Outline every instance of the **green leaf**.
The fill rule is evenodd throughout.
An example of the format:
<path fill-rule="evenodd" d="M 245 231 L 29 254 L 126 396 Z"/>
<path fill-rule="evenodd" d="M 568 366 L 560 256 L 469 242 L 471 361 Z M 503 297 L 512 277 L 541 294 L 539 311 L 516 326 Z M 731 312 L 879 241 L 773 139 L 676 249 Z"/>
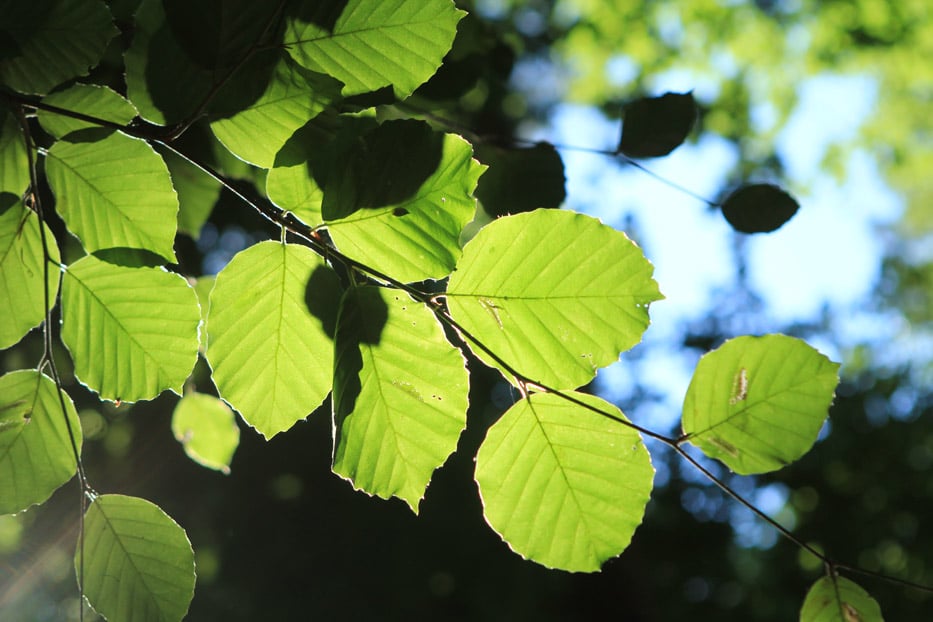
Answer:
<path fill-rule="evenodd" d="M 117 266 L 90 255 L 77 261 L 66 269 L 62 289 L 62 339 L 71 353 L 79 380 L 100 394 L 101 398 L 131 402 L 155 397 L 165 390 L 179 392 L 197 360 L 199 311 L 196 295 L 183 277 L 160 268 Z"/>
<path fill-rule="evenodd" d="M 94 117 L 121 125 L 126 125 L 138 115 L 135 108 L 119 94 L 107 87 L 84 84 L 75 84 L 68 89 L 50 94 L 42 99 L 43 103 Z M 90 129 L 104 129 L 98 125 L 45 110 L 38 110 L 39 121 L 45 131 L 58 139 L 78 131 Z"/>
<path fill-rule="evenodd" d="M 18 201 L 5 209 L 0 205 L 0 317 L 4 318 L 0 325 L 0 349 L 7 348 L 15 344 L 30 330 L 41 323 L 45 319 L 44 268 L 44 258 L 38 216 Z M 60 276 L 58 265 L 49 265 L 48 299 L 53 306 L 57 298 Z M 60 261 L 59 252 L 54 236 L 49 228 L 44 225 L 51 261 L 56 264 Z"/>
<path fill-rule="evenodd" d="M 735 230 L 745 233 L 764 233 L 775 231 L 794 216 L 799 209 L 799 205 L 793 197 L 776 186 L 769 184 L 751 184 L 740 188 L 728 196 L 721 206 L 724 217 Z"/>
<path fill-rule="evenodd" d="M 83 565 L 84 581 L 84 594 L 89 604 L 100 614 L 109 620 L 133 622 L 170 622 L 183 620 L 193 597 L 196 577 L 193 551 L 185 531 L 159 507 L 143 499 L 120 495 L 101 495 L 88 507 L 85 517 L 84 561 L 80 544 L 75 552 L 75 567 L 79 577 Z"/>
<path fill-rule="evenodd" d="M 18 197 L 22 196 L 30 184 L 29 165 L 24 139 L 16 118 L 12 113 L 0 108 L 0 193 L 10 193 Z"/>
<path fill-rule="evenodd" d="M 274 71 L 266 89 L 258 99 L 248 107 L 230 117 L 212 121 L 211 128 L 218 139 L 233 153 L 246 161 L 263 168 L 272 168 L 276 154 L 296 130 L 318 114 L 339 97 L 340 84 L 328 76 L 309 71 L 298 65 L 283 53 L 275 65 Z M 222 92 L 227 93 L 235 84 Z"/>
<path fill-rule="evenodd" d="M 665 156 L 683 143 L 695 124 L 697 117 L 697 106 L 691 93 L 666 93 L 659 97 L 645 97 L 632 102 L 624 108 L 624 123 L 619 148 L 620 152 L 632 158 L 645 158 Z"/>
<path fill-rule="evenodd" d="M 745 336 L 730 340 L 700 359 L 686 394 L 683 410 L 683 429 L 689 440 L 708 456 L 720 460 L 736 473 L 745 474 L 762 473 L 777 470 L 803 456 L 815 442 L 834 396 L 839 366 L 801 340 L 783 335 L 773 334 L 760 337 Z"/>
<path fill-rule="evenodd" d="M 450 273 L 460 256 L 459 237 L 463 228 L 474 216 L 476 204 L 472 194 L 485 167 L 472 159 L 472 147 L 458 135 L 434 133 L 423 121 L 387 121 L 365 136 L 358 146 L 347 154 L 345 164 L 325 181 L 322 212 L 336 246 L 352 258 L 373 266 L 398 279 L 407 282 L 441 278 Z"/>
<path fill-rule="evenodd" d="M 105 4 L 96 0 L 32 0 L 28 2 L 4 2 L 2 6 L 3 23 L 0 27 L 0 41 L 4 41 L 6 54 L 0 56 L 0 83 L 20 92 L 44 94 L 59 84 L 75 77 L 85 75 L 101 58 L 109 42 L 118 32 L 112 22 L 110 12 Z"/>
<path fill-rule="evenodd" d="M 604 561 L 621 553 L 628 545 L 635 530 L 642 520 L 652 487 L 654 470 L 640 435 L 633 429 L 554 394 L 535 393 L 515 404 L 490 428 L 477 455 L 475 475 L 483 502 L 485 519 L 515 552 L 544 566 L 572 571 L 596 571 Z M 573 398 L 612 415 L 615 419 L 626 420 L 620 411 L 609 403 L 589 395 L 570 393 Z"/>
<path fill-rule="evenodd" d="M 450 313 L 461 325 L 524 377 L 560 389 L 574 389 L 592 380 L 598 368 L 617 361 L 619 354 L 637 344 L 648 324 L 648 304 L 662 298 L 652 274 L 653 267 L 628 237 L 590 217 L 568 211 L 544 209 L 498 219 L 482 229 L 465 247 L 456 271 L 451 275 L 447 296 Z M 481 349 L 471 344 L 474 354 L 491 366 L 502 367 Z"/>
<path fill-rule="evenodd" d="M 495 217 L 529 211 L 539 208 L 558 208 L 565 199 L 565 180 L 563 163 L 556 149 L 548 143 L 540 143 L 528 148 L 502 148 L 490 145 L 476 147 L 477 159 L 490 166 L 480 179 L 475 193 L 487 213 Z"/>
<path fill-rule="evenodd" d="M 369 117 L 333 114 L 325 111 L 293 134 L 276 156 L 274 168 L 269 171 L 266 187 L 269 198 L 277 205 L 289 211 L 304 222 L 312 226 L 323 224 L 322 208 L 324 193 L 323 186 L 344 167 L 348 151 L 362 140 L 362 136 L 378 127 L 376 120 Z"/>
<path fill-rule="evenodd" d="M 438 321 L 424 305 L 414 301 L 405 294 L 376 287 L 361 287 L 348 290 L 342 303 L 337 329 L 333 403 L 335 428 L 333 471 L 351 481 L 356 488 L 383 498 L 400 497 L 416 512 L 433 473 L 456 448 L 459 436 L 465 426 L 468 403 L 469 379 L 462 354 L 448 342 Z"/>
<path fill-rule="evenodd" d="M 213 370 L 212 377 L 221 397 L 240 413 L 246 422 L 268 438 L 290 427 L 320 405 L 331 389 L 333 369 L 333 338 L 340 288 L 337 276 L 309 248 L 266 241 L 255 245 L 237 254 L 218 275 L 210 295 L 207 358 Z"/>
<path fill-rule="evenodd" d="M 189 393 L 180 399 L 174 411 L 171 426 L 174 436 L 182 445 L 187 455 L 194 461 L 208 468 L 219 470 L 226 474 L 230 473 L 230 465 L 234 453 L 239 443 L 239 431 L 233 411 L 221 400 L 213 396 L 199 393 Z"/>
<path fill-rule="evenodd" d="M 884 622 L 879 604 L 862 588 L 847 578 L 825 576 L 816 582 L 808 592 L 800 614 L 800 622 Z"/>
<path fill-rule="evenodd" d="M 449 0 L 360 0 L 336 1 L 305 0 L 295 15 L 287 20 L 284 43 L 295 60 L 306 68 L 333 76 L 345 84 L 343 94 L 351 95 L 369 92 L 391 85 L 397 97 L 403 100 L 435 73 L 452 45 L 459 20 L 465 15 Z"/>
<path fill-rule="evenodd" d="M 34 370 L 23 370 L 9 373 L 0 378 L 0 514 L 14 513 L 43 502 L 58 488 L 70 479 L 76 472 L 76 462 L 68 431 L 69 424 L 80 452 L 82 440 L 81 428 L 73 403 L 65 392 L 60 393 L 67 415 L 67 424 L 62 409 L 57 388 L 52 379 Z"/>
<path fill-rule="evenodd" d="M 132 248 L 148 250 L 171 262 L 175 262 L 174 245 L 178 201 L 165 163 L 145 141 L 118 134 L 113 134 L 100 141 L 84 143 L 58 142 L 52 146 L 46 159 L 46 172 L 57 201 L 57 210 L 71 232 L 78 236 L 87 252 L 115 248 Z"/>
<path fill-rule="evenodd" d="M 143 0 L 136 14 L 133 41 L 124 55 L 128 96 L 144 118 L 154 123 L 166 125 L 184 120 L 198 111 L 216 86 L 222 83 L 241 60 L 245 58 L 254 43 L 258 43 L 270 19 L 277 10 L 279 3 L 244 0 L 165 0 Z M 252 97 L 258 97 L 267 83 L 260 79 L 254 86 Z"/>
<path fill-rule="evenodd" d="M 193 283 L 192 286 L 197 296 L 201 313 L 201 318 L 199 326 L 199 337 L 200 349 L 203 353 L 207 339 L 206 328 L 209 311 L 209 297 L 215 282 L 216 277 L 212 275 L 208 275 L 197 278 Z"/>
<path fill-rule="evenodd" d="M 187 234 L 196 240 L 200 237 L 201 229 L 210 216 L 221 192 L 220 184 L 190 162 L 168 150 L 164 150 L 161 154 L 169 170 L 172 182 L 177 194 L 179 205 L 177 220 L 177 232 Z"/>

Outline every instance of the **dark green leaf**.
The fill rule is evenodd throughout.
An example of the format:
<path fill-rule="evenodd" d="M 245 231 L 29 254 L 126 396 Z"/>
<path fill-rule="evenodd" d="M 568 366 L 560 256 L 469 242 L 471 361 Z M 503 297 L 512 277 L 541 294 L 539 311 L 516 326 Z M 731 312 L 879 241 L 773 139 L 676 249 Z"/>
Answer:
<path fill-rule="evenodd" d="M 634 158 L 645 158 L 665 156 L 683 143 L 695 124 L 697 113 L 696 103 L 691 93 L 667 93 L 659 97 L 645 97 L 630 103 L 624 107 L 624 120 L 619 150 L 624 155 Z"/>
<path fill-rule="evenodd" d="M 735 230 L 745 233 L 764 233 L 776 230 L 793 217 L 800 206 L 793 197 L 776 186 L 769 184 L 752 184 L 740 188 L 731 194 L 722 204 L 721 208 L 725 218 Z"/>
<path fill-rule="evenodd" d="M 0 7 L 0 38 L 4 43 L 4 54 L 0 55 L 0 83 L 23 93 L 45 94 L 54 87 L 74 77 L 86 75 L 91 67 L 98 63 L 108 43 L 117 33 L 106 5 L 98 0 L 31 0 L 4 2 Z"/>
<path fill-rule="evenodd" d="M 486 212 L 495 217 L 529 211 L 539 208 L 558 208 L 566 198 L 563 161 L 552 145 L 545 143 L 540 143 L 532 147 L 526 148 L 503 149 L 493 146 L 481 146 L 476 149 L 476 158 L 490 167 L 480 179 L 475 193 Z"/>

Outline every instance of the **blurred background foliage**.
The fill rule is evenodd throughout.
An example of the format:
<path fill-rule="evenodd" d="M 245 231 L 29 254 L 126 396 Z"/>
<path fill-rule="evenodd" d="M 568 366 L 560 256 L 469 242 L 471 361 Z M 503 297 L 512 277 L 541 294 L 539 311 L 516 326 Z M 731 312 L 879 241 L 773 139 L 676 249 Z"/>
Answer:
<path fill-rule="evenodd" d="M 477 142 L 480 159 L 506 158 L 514 139 L 547 127 L 558 104 L 571 101 L 617 119 L 626 100 L 656 92 L 672 74 L 691 84 L 702 111 L 695 141 L 712 134 L 732 142 L 738 155 L 730 181 L 762 175 L 780 182 L 788 165 L 775 153 L 778 134 L 804 100 L 802 86 L 813 77 L 856 76 L 867 78 L 875 92 L 867 119 L 828 147 L 818 167 L 794 185 L 799 190 L 830 175 L 845 184 L 850 154 L 864 151 L 904 203 L 901 219 L 877 231 L 884 248 L 872 297 L 862 304 L 876 321 L 857 339 L 839 339 L 836 314 L 829 311 L 785 326 L 768 320 L 767 308 L 747 285 L 740 233 L 731 239 L 737 258 L 732 286 L 714 291 L 715 304 L 696 312 L 665 344 L 690 360 L 741 332 L 783 331 L 831 345 L 844 355 L 843 381 L 822 439 L 806 458 L 772 475 L 745 479 L 717 473 L 804 539 L 848 563 L 928 585 L 933 584 L 933 491 L 933 425 L 930 358 L 933 285 L 933 119 L 928 112 L 933 98 L 933 10 L 927 0 L 462 0 L 457 3 L 469 11 L 443 69 L 409 101 L 381 114 L 418 113 Z M 186 528 L 196 550 L 199 580 L 189 620 L 410 619 L 466 620 L 565 619 L 768 621 L 796 619 L 807 588 L 824 570 L 660 447 L 650 447 L 658 475 L 649 511 L 629 550 L 594 576 L 549 571 L 517 557 L 485 526 L 472 477 L 472 457 L 486 429 L 513 399 L 497 375 L 472 360 L 471 412 L 459 451 L 436 475 L 417 517 L 399 502 L 370 499 L 330 473 L 329 404 L 290 431 L 266 443 L 246 428 L 228 476 L 190 462 L 169 429 L 175 395 L 136 405 L 104 405 L 72 380 L 68 386 L 82 417 L 88 475 L 100 491 L 138 495 L 155 501 Z M 71 559 L 76 530 L 76 487 L 71 483 L 47 504 L 14 517 L 0 517 L 0 617 L 12 620 L 74 620 L 77 600 Z M 181 271 L 194 275 L 215 273 L 237 250 L 276 233 L 226 191 L 215 191 L 194 180 L 187 199 L 203 216 L 217 202 L 200 234 L 178 237 Z M 919 620 L 933 617 L 931 594 L 853 575 L 879 601 L 888 620 Z M 241 181 L 246 192 L 261 194 L 262 175 L 225 154 L 204 155 Z M 635 415 L 663 401 L 657 390 L 636 380 L 619 405 Z M 33 333 L 22 347 L 3 354 L 3 370 L 32 366 L 41 354 L 41 338 Z M 107 62 L 91 77 L 123 91 L 117 39 Z M 205 129 L 196 125 L 185 139 L 189 150 L 206 150 Z M 210 391 L 206 371 L 199 367 L 194 384 Z M 633 362 L 658 344 L 647 343 L 626 358 Z M 852 104 L 842 96 L 832 104 L 842 116 Z M 543 169 L 553 175 L 553 154 L 545 149 Z M 534 167 L 520 178 L 530 187 L 537 186 Z M 120 15 L 130 15 L 134 2 L 118 2 Z M 63 350 L 58 358 L 66 379 L 68 355 Z M 184 227 L 194 234 L 201 224 L 196 217 Z M 870 334 L 880 324 L 884 340 Z"/>

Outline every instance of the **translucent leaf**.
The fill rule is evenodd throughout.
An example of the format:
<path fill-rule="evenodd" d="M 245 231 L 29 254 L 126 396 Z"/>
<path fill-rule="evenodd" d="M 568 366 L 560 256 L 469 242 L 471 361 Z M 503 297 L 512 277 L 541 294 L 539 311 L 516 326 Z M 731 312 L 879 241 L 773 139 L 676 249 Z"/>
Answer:
<path fill-rule="evenodd" d="M 309 248 L 266 241 L 255 245 L 237 254 L 218 275 L 210 296 L 207 357 L 213 370 L 212 377 L 221 397 L 240 413 L 246 422 L 268 438 L 290 427 L 320 405 L 331 389 L 333 368 L 333 338 L 337 307 L 341 293 L 337 276 Z"/>
<path fill-rule="evenodd" d="M 426 124 L 416 121 L 391 121 L 383 124 L 365 136 L 356 149 L 347 154 L 344 166 L 330 176 L 325 183 L 322 213 L 335 243 L 341 251 L 398 279 L 406 282 L 443 277 L 450 273 L 460 255 L 459 238 L 462 229 L 475 213 L 474 188 L 485 167 L 473 160 L 471 145 L 457 135 L 433 133 Z"/>
<path fill-rule="evenodd" d="M 632 158 L 645 158 L 665 156 L 683 143 L 695 124 L 697 116 L 697 108 L 692 93 L 666 93 L 659 97 L 648 97 L 639 99 L 627 105 L 624 110 L 624 121 L 619 148 L 620 152 Z"/>
<path fill-rule="evenodd" d="M 118 32 L 112 22 L 110 12 L 105 4 L 96 0 L 32 0 L 28 2 L 5 2 L 2 8 L 3 20 L 0 26 L 0 41 L 4 41 L 7 53 L 0 57 L 0 83 L 20 92 L 44 94 L 59 84 L 75 77 L 84 75 L 100 60 L 109 42 Z"/>
<path fill-rule="evenodd" d="M 172 182 L 177 194 L 179 205 L 177 220 L 178 232 L 187 234 L 196 240 L 200 237 L 201 229 L 208 219 L 220 195 L 221 188 L 220 184 L 189 162 L 166 149 L 162 154 L 171 176 Z"/>
<path fill-rule="evenodd" d="M 652 486 L 654 472 L 649 455 L 638 433 L 632 429 L 553 394 L 534 394 L 514 405 L 489 429 L 476 458 L 476 477 L 483 503 L 486 520 L 516 553 L 546 566 L 571 571 L 596 571 L 604 561 L 619 554 L 626 548 L 643 517 Z M 571 393 L 574 398 L 623 420 L 623 414 L 611 404 L 590 395 Z"/>
<path fill-rule="evenodd" d="M 133 41 L 124 55 L 128 96 L 144 118 L 154 123 L 166 125 L 184 120 L 197 111 L 216 85 L 220 84 L 260 38 L 279 3 L 244 0 L 165 0 L 143 0 L 136 14 Z M 263 92 L 266 81 L 254 81 L 254 98 Z"/>
<path fill-rule="evenodd" d="M 397 98 L 404 99 L 436 72 L 455 37 L 458 22 L 465 13 L 459 10 L 448 0 L 358 0 L 336 1 L 305 0 L 299 10 L 287 20 L 284 44 L 297 62 L 309 69 L 333 76 L 345 84 L 344 95 L 361 94 L 392 85 Z"/>
<path fill-rule="evenodd" d="M 0 193 L 10 193 L 18 198 L 24 193 L 30 184 L 28 159 L 24 139 L 15 116 L 7 110 L 0 109 Z"/>
<path fill-rule="evenodd" d="M 740 188 L 731 194 L 723 203 L 721 207 L 724 217 L 735 230 L 745 233 L 762 233 L 776 230 L 793 217 L 800 206 L 794 198 L 776 186 L 769 184 L 752 184 Z"/>
<path fill-rule="evenodd" d="M 4 209 L 0 203 L 0 318 L 0 349 L 10 347 L 19 341 L 28 331 L 41 323 L 45 318 L 44 271 L 44 257 L 37 215 L 18 201 Z M 55 304 L 60 280 L 59 251 L 54 236 L 47 226 L 45 231 L 51 260 L 55 265 L 49 265 L 49 278 L 48 295 L 51 304 Z"/>
<path fill-rule="evenodd" d="M 846 578 L 824 576 L 813 585 L 807 595 L 800 614 L 800 622 L 884 622 L 879 604 L 862 588 Z"/>
<path fill-rule="evenodd" d="M 71 232 L 78 236 L 87 252 L 115 248 L 133 248 L 147 250 L 173 262 L 178 202 L 166 165 L 158 154 L 144 141 L 113 133 L 100 141 L 76 143 L 57 142 L 51 148 L 46 159 L 46 173 L 56 197 L 56 208 Z"/>
<path fill-rule="evenodd" d="M 206 467 L 229 474 L 231 461 L 239 442 L 239 431 L 233 411 L 221 400 L 213 396 L 199 393 L 189 393 L 180 399 L 174 411 L 171 425 L 174 436 L 182 445 L 187 455 L 194 461 Z"/>
<path fill-rule="evenodd" d="M 0 378 L 0 514 L 15 513 L 47 500 L 55 490 L 68 481 L 76 472 L 75 457 L 56 387 L 52 379 L 34 370 L 24 370 L 8 373 Z M 81 428 L 73 403 L 68 395 L 62 391 L 67 417 L 80 451 L 82 441 Z"/>
<path fill-rule="evenodd" d="M 85 84 L 75 84 L 67 89 L 53 93 L 43 98 L 43 103 L 94 117 L 122 125 L 128 124 L 137 114 L 136 110 L 128 101 L 108 87 Z M 44 110 L 38 110 L 38 116 L 40 123 L 45 131 L 57 138 L 65 137 L 72 133 L 90 129 L 97 130 L 102 126 Z"/>
<path fill-rule="evenodd" d="M 689 440 L 708 456 L 722 461 L 734 472 L 742 474 L 762 473 L 777 470 L 803 456 L 814 443 L 832 402 L 838 379 L 838 365 L 801 340 L 783 335 L 773 334 L 760 337 L 745 336 L 730 340 L 700 359 L 688 388 L 683 409 L 683 429 Z"/>
<path fill-rule="evenodd" d="M 458 438 L 466 423 L 469 381 L 463 357 L 446 339 L 442 328 L 429 310 L 406 295 L 375 287 L 360 287 L 348 291 L 342 304 L 338 325 L 333 399 L 335 426 L 334 471 L 350 480 L 356 488 L 384 498 L 395 496 L 402 499 L 416 512 L 433 473 L 456 448 Z"/>
<path fill-rule="evenodd" d="M 520 213 L 540 208 L 558 208 L 565 199 L 565 180 L 563 163 L 555 148 L 551 144 L 541 143 L 529 148 L 504 149 L 493 146 L 477 147 L 477 158 L 490 167 L 480 179 L 476 191 L 476 196 L 481 202 L 485 211 L 492 216 Z"/>
<path fill-rule="evenodd" d="M 247 108 L 227 118 L 216 120 L 211 123 L 211 129 L 220 141 L 233 153 L 246 161 L 263 168 L 272 168 L 276 154 L 297 129 L 301 127 L 339 97 L 340 84 L 328 76 L 309 71 L 298 65 L 287 56 L 283 55 L 279 57 L 265 92 Z"/>
<path fill-rule="evenodd" d="M 109 620 L 132 622 L 170 622 L 183 620 L 193 597 L 196 577 L 193 551 L 185 531 L 157 506 L 143 499 L 120 495 L 103 495 L 96 498 L 86 511 L 83 572 L 85 598 L 96 611 Z M 81 573 L 81 546 L 75 553 L 75 572 Z"/>
<path fill-rule="evenodd" d="M 571 389 L 588 383 L 595 375 L 598 368 L 617 361 L 619 354 L 638 343 L 649 322 L 648 304 L 662 298 L 652 274 L 653 268 L 636 245 L 624 235 L 593 218 L 564 210 L 540 210 L 501 218 L 484 227 L 464 248 L 463 256 L 449 281 L 447 299 L 451 315 L 465 328 L 523 376 L 554 388 Z M 477 356 L 491 366 L 499 364 L 479 348 L 471 346 Z"/>
<path fill-rule="evenodd" d="M 197 296 L 201 313 L 201 320 L 199 326 L 199 341 L 201 345 L 200 349 L 203 353 L 207 337 L 206 328 L 209 311 L 209 297 L 215 282 L 216 277 L 212 275 L 198 277 L 193 283 L 192 286 Z"/>
<path fill-rule="evenodd" d="M 183 277 L 160 268 L 117 266 L 90 255 L 77 261 L 66 269 L 62 289 L 62 340 L 71 352 L 77 378 L 105 399 L 131 402 L 155 397 L 164 390 L 180 391 L 196 362 L 198 347 L 198 325 L 200 314 L 196 295 Z"/>
<path fill-rule="evenodd" d="M 293 134 L 276 156 L 274 167 L 268 172 L 266 188 L 270 200 L 311 226 L 323 224 L 322 208 L 324 193 L 323 187 L 332 176 L 336 176 L 344 167 L 348 152 L 362 140 L 362 136 L 378 126 L 374 118 L 332 114 L 325 111 Z"/>

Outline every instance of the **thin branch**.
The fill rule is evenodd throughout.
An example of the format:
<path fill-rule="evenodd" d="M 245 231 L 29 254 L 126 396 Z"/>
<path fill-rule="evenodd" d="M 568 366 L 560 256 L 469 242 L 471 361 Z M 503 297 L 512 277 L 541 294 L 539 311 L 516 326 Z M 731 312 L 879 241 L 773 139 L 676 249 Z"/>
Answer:
<path fill-rule="evenodd" d="M 50 111 L 115 129 L 161 145 L 200 169 L 273 224 L 284 228 L 305 241 L 315 252 L 330 260 L 335 260 L 392 287 L 406 292 L 414 299 L 427 305 L 441 322 L 454 330 L 464 339 L 487 355 L 507 373 L 513 376 L 521 385 L 541 391 L 553 393 L 567 401 L 633 429 L 668 446 L 734 500 L 754 513 L 757 517 L 777 530 L 785 538 L 823 562 L 827 567 L 870 576 L 899 585 L 933 593 L 933 587 L 927 586 L 837 562 L 796 536 L 791 531 L 769 516 L 711 472 L 681 446 L 687 436 L 669 437 L 633 423 L 585 402 L 570 394 L 529 378 L 520 373 L 450 316 L 441 300 L 444 296 L 427 293 L 345 255 L 326 242 L 317 229 L 300 221 L 289 212 L 263 201 L 257 202 L 250 199 L 212 168 L 180 151 L 162 139 L 86 115 L 14 98 L 22 104 Z M 603 150 L 557 146 L 558 149 L 570 149 L 623 158 L 637 168 L 682 191 L 712 206 L 719 205 L 655 174 L 638 163 L 617 152 Z"/>
<path fill-rule="evenodd" d="M 49 294 L 50 276 L 50 264 L 54 263 L 50 255 L 45 216 L 40 195 L 38 177 L 34 153 L 35 147 L 28 122 L 22 106 L 16 106 L 15 109 L 23 135 L 27 154 L 30 182 L 29 196 L 32 209 L 36 212 L 43 253 L 43 288 L 45 312 L 43 327 L 43 353 L 39 367 L 47 366 L 56 388 L 56 392 L 76 464 L 76 470 L 79 483 L 80 505 L 78 538 L 79 562 L 77 581 L 79 588 L 79 621 L 84 622 L 84 555 L 85 513 L 87 506 L 87 493 L 90 489 L 78 446 L 76 434 L 72 426 L 64 399 L 62 381 L 55 362 L 52 341 L 52 314 L 53 302 Z"/>

